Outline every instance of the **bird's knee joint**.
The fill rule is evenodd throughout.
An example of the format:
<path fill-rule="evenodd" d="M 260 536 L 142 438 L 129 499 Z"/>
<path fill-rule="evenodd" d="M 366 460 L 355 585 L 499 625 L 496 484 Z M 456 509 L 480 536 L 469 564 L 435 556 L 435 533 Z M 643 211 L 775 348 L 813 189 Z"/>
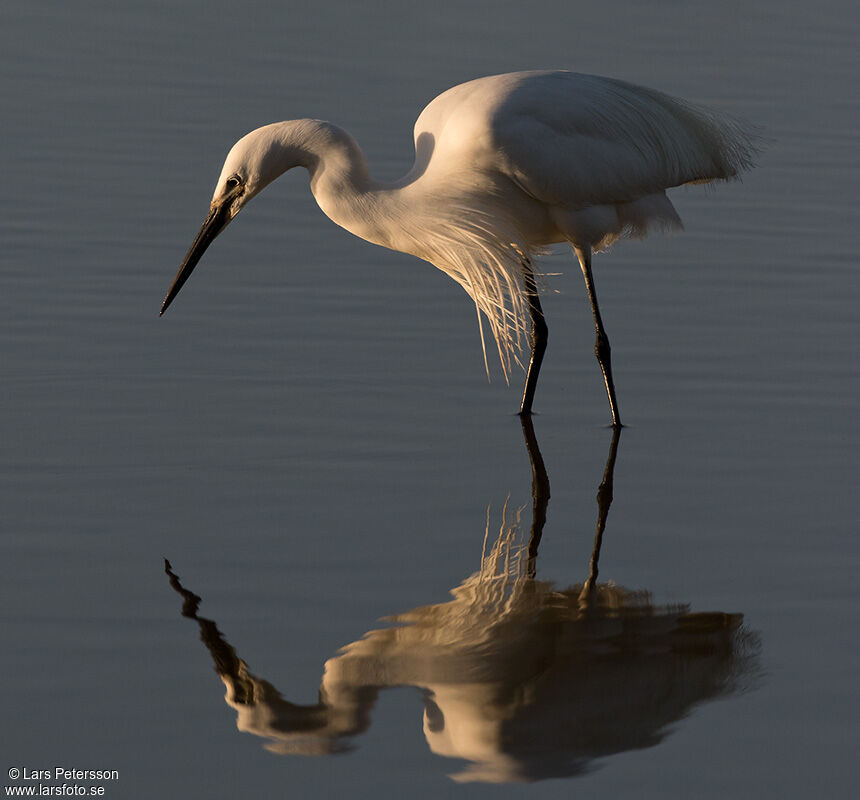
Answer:
<path fill-rule="evenodd" d="M 608 361 L 611 354 L 611 349 L 608 338 L 604 335 L 598 334 L 595 344 L 594 351 L 596 356 L 599 361 Z"/>

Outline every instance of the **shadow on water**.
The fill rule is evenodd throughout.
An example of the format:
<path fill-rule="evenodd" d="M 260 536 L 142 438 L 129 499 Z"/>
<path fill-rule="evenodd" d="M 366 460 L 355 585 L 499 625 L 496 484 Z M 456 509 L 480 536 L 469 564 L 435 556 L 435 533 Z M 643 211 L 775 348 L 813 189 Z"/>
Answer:
<path fill-rule="evenodd" d="M 182 615 L 198 622 L 203 640 L 226 687 L 225 702 L 236 711 L 238 729 L 265 738 L 270 751 L 280 754 L 325 755 L 351 750 L 350 740 L 370 727 L 372 710 L 381 689 L 409 686 L 422 689 L 424 701 L 424 735 L 433 753 L 469 762 L 453 779 L 460 781 L 511 782 L 580 775 L 591 769 L 594 760 L 659 744 L 695 705 L 738 692 L 755 681 L 759 637 L 742 626 L 741 613 L 692 613 L 687 606 L 656 607 L 649 593 L 597 581 L 600 550 L 613 493 L 613 477 L 621 431 L 614 430 L 599 491 L 597 527 L 587 580 L 563 590 L 534 577 L 550 494 L 549 481 L 530 419 L 522 421 L 532 472 L 532 522 L 527 542 L 520 521 L 521 510 L 504 509 L 496 541 L 490 541 L 488 520 L 480 569 L 452 590 L 453 600 L 416 609 L 386 618 L 398 626 L 370 631 L 326 662 L 316 705 L 296 705 L 285 700 L 273 684 L 254 675 L 212 621 L 197 615 L 201 598 L 184 587 L 168 561 L 164 562 L 171 585 L 183 598 Z"/>

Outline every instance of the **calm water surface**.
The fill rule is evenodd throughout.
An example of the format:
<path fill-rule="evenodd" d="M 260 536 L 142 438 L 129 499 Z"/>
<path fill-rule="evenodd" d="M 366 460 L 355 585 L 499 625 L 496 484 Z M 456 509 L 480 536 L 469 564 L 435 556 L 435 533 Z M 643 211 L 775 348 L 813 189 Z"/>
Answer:
<path fill-rule="evenodd" d="M 457 791 L 481 796 L 760 797 L 849 796 L 857 791 L 858 648 L 857 357 L 858 12 L 854 3 L 533 3 L 519 10 L 482 2 L 415 8 L 386 2 L 369 7 L 331 3 L 248 3 L 232 12 L 204 3 L 29 2 L 2 11 L 3 173 L 0 314 L 4 378 L 0 435 L 3 769 L 118 769 L 107 797 L 415 796 Z M 594 264 L 627 430 L 613 444 L 579 269 L 562 248 L 544 263 L 556 290 L 544 303 L 551 332 L 531 441 L 515 416 L 521 380 L 485 379 L 472 306 L 459 288 L 429 265 L 361 242 L 332 225 L 313 204 L 303 175 L 291 174 L 267 190 L 212 248 L 169 314 L 158 320 L 159 303 L 206 210 L 223 156 L 236 138 L 262 123 L 299 116 L 330 118 L 357 136 L 379 178 L 396 178 L 412 164 L 411 123 L 427 101 L 450 85 L 479 75 L 533 67 L 562 67 L 626 78 L 726 110 L 759 123 L 769 141 L 758 168 L 740 184 L 673 192 L 687 233 L 618 245 Z M 596 562 L 595 534 L 604 515 L 607 521 Z"/>

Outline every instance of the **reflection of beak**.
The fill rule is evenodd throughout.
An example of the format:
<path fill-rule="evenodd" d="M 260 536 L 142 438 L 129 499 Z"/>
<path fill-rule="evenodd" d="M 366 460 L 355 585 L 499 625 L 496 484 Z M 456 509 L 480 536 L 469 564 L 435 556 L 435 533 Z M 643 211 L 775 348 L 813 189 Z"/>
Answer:
<path fill-rule="evenodd" d="M 164 300 L 159 316 L 163 315 L 190 275 L 208 247 L 232 218 L 230 214 L 230 202 L 225 201 L 218 205 L 213 205 L 197 236 L 187 253 Z"/>

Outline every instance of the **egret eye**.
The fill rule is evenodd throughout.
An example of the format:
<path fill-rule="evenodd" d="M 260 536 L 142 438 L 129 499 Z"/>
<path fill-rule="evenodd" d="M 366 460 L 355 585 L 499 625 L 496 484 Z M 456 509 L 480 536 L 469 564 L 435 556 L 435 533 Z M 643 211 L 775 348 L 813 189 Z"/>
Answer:
<path fill-rule="evenodd" d="M 241 182 L 239 178 L 235 176 L 231 176 L 233 177 L 228 178 L 225 185 L 227 190 L 232 190 L 240 186 Z"/>

